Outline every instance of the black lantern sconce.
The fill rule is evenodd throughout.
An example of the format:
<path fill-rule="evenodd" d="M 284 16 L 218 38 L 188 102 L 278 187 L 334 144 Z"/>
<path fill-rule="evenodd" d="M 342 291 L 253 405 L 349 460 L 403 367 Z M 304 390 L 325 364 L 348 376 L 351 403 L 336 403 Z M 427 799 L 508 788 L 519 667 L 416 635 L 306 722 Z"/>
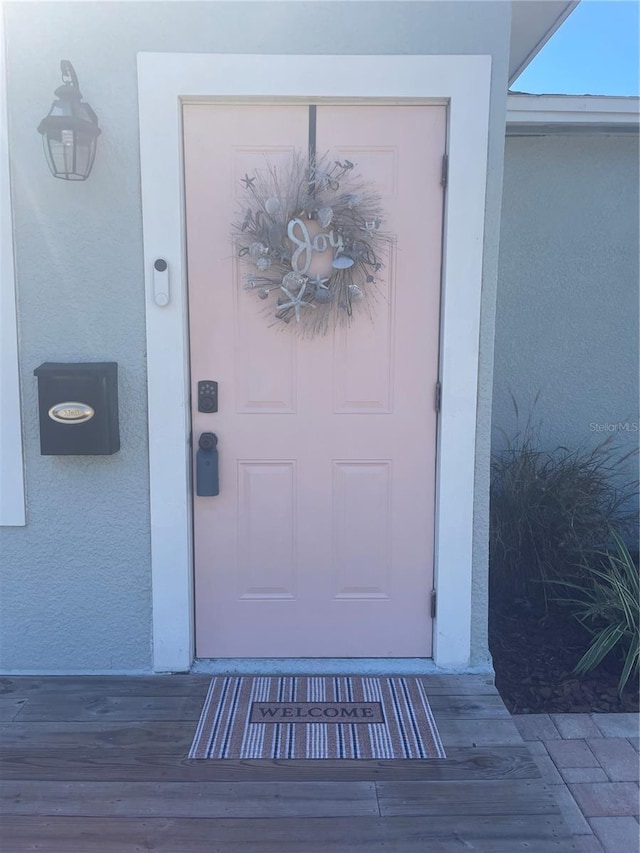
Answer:
<path fill-rule="evenodd" d="M 82 95 L 78 87 L 78 80 L 71 62 L 62 59 L 61 66 L 63 85 L 55 90 L 56 97 L 47 116 L 39 123 L 38 132 L 42 134 L 45 156 L 51 172 L 57 178 L 73 181 L 83 181 L 89 176 L 94 162 L 97 144 L 97 138 L 100 133 L 97 116 L 89 104 L 82 102 Z"/>

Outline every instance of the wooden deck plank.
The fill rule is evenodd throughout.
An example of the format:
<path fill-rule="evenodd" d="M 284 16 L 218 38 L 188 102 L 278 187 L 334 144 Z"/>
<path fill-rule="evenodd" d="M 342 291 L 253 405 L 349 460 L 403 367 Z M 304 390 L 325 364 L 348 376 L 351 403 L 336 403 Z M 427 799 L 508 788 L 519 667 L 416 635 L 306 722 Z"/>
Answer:
<path fill-rule="evenodd" d="M 9 722 L 13 721 L 22 709 L 26 701 L 23 697 L 19 697 L 11 695 L 0 695 L 0 722 Z"/>
<path fill-rule="evenodd" d="M 537 781 L 523 780 L 485 780 L 481 781 L 388 781 L 376 783 L 381 817 L 404 816 L 477 815 L 526 815 L 557 814 L 559 810 L 551 790 Z"/>
<path fill-rule="evenodd" d="M 471 747 L 507 745 L 515 745 L 523 743 L 521 737 L 513 721 L 510 717 L 495 719 L 479 719 L 474 717 L 451 719 L 442 717 L 434 713 L 435 718 L 442 742 L 446 750 L 451 747 Z"/>
<path fill-rule="evenodd" d="M 373 760 L 363 761 L 341 760 L 247 760 L 241 761 L 219 760 L 187 760 L 181 753 L 169 752 L 165 746 L 163 752 L 138 752 L 134 748 L 92 749 L 41 749 L 18 747 L 0 748 L 0 762 L 3 778 L 12 780 L 117 781 L 241 781 L 249 779 L 259 781 L 302 781 L 314 779 L 318 781 L 435 780 L 513 779 L 541 777 L 527 746 L 477 748 L 450 748 L 446 760 Z"/>
<path fill-rule="evenodd" d="M 379 815 L 375 786 L 372 782 L 213 782 L 45 782 L 39 780 L 4 782 L 0 794 L 0 815 L 119 817 L 256 818 L 295 817 L 299 818 Z"/>
<path fill-rule="evenodd" d="M 457 696 L 442 694 L 431 695 L 429 692 L 428 697 L 431 708 L 437 720 L 454 719 L 492 719 L 497 718 L 510 719 L 510 715 L 501 698 L 498 694 L 476 694 Z"/>
<path fill-rule="evenodd" d="M 25 853 L 37 850 L 41 853 L 256 853 L 400 853 L 455 853 L 464 849 L 482 853 L 579 853 L 579 848 L 563 837 L 564 825 L 558 816 L 528 819 L 506 816 L 498 824 L 490 817 L 475 816 L 466 819 L 457 817 L 409 818 L 358 818 L 265 820 L 155 819 L 7 817 L 3 822 L 3 840 L 9 853 Z"/>
<path fill-rule="evenodd" d="M 428 676 L 424 680 L 448 759 L 425 761 L 191 761 L 186 757 L 211 676 L 193 676 L 0 678 L 0 756 L 5 812 L 0 833 L 2 852 L 81 853 L 366 853 L 448 853 L 466 848 L 481 853 L 541 853 L 579 851 L 570 838 L 528 751 L 488 676 Z"/>
<path fill-rule="evenodd" d="M 128 721 L 100 720 L 93 722 L 78 721 L 24 722 L 19 717 L 12 722 L 0 725 L 0 742 L 5 746 L 27 745 L 33 748 L 95 748 L 131 747 L 139 751 L 147 750 L 163 751 L 163 746 L 169 743 L 178 751 L 188 752 L 195 730 L 195 720 Z M 445 748 L 458 747 L 521 745 L 522 740 L 511 718 L 475 718 L 449 719 L 433 713 Z"/>
<path fill-rule="evenodd" d="M 85 722 L 103 720 L 117 721 L 160 720 L 198 722 L 205 697 L 198 695 L 185 696 L 165 695 L 160 690 L 157 695 L 114 695 L 84 690 L 75 694 L 35 693 L 17 699 L 13 694 L 0 696 L 0 720 L 4 705 L 11 713 L 4 720 L 14 721 L 19 711 L 19 722 L 57 722 L 72 721 Z M 510 717 L 500 697 L 492 694 L 479 694 L 468 696 L 437 695 L 430 697 L 430 703 L 436 719 L 489 719 Z"/>
<path fill-rule="evenodd" d="M 113 721 L 85 722 L 65 721 L 22 723 L 19 720 L 0 725 L 0 742 L 4 747 L 20 745 L 43 749 L 52 748 L 93 748 L 97 749 L 122 748 L 126 747 L 141 753 L 146 750 L 161 751 L 166 750 L 168 744 L 178 753 L 186 756 L 194 734 L 195 726 L 193 721 L 161 721 L 151 722 L 139 721 L 117 722 Z"/>
<path fill-rule="evenodd" d="M 114 696 L 137 695 L 165 695 L 182 696 L 205 695 L 213 676 L 204 674 L 184 675 L 121 676 L 0 676 L 0 694 L 17 694 L 23 696 L 38 694 L 73 695 L 97 694 Z M 429 695 L 498 695 L 492 679 L 489 675 L 434 675 L 421 676 Z"/>
<path fill-rule="evenodd" d="M 212 677 L 205 675 L 160 675 L 138 676 L 88 676 L 0 676 L 0 695 L 14 694 L 26 697 L 42 694 L 55 695 L 86 695 L 93 694 L 117 696 L 138 695 L 190 696 L 194 695 L 205 696 Z"/>
<path fill-rule="evenodd" d="M 19 717 L 20 723 L 35 722 L 59 722 L 70 721 L 85 722 L 106 720 L 113 721 L 192 721 L 195 726 L 202 709 L 204 698 L 200 696 L 166 696 L 160 693 L 156 696 L 149 695 L 139 696 L 85 695 L 74 695 L 38 694 L 27 698 Z"/>

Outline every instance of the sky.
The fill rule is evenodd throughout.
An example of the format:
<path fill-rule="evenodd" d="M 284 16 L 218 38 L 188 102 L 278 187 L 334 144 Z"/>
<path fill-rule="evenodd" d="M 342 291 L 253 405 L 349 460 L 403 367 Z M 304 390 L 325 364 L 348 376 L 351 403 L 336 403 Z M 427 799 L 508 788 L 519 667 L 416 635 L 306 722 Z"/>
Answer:
<path fill-rule="evenodd" d="M 635 0 L 583 0 L 537 55 L 525 71 L 511 86 L 511 91 L 554 94 L 639 95 L 640 63 L 639 55 L 640 3 Z"/>

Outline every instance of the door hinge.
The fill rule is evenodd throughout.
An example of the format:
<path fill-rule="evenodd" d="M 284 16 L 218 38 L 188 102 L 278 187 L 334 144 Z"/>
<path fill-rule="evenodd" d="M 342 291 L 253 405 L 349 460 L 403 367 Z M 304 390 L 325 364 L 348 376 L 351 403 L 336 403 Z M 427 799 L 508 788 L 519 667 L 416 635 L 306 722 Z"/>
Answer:
<path fill-rule="evenodd" d="M 441 186 L 446 187 L 448 182 L 448 165 L 449 161 L 448 154 L 444 154 L 442 160 L 441 185 Z"/>
<path fill-rule="evenodd" d="M 436 616 L 437 602 L 437 598 L 436 591 L 435 589 L 431 591 L 430 610 L 431 618 L 435 618 Z"/>
<path fill-rule="evenodd" d="M 435 386 L 435 409 L 438 414 L 441 408 L 442 392 L 442 386 L 440 381 L 438 380 Z"/>

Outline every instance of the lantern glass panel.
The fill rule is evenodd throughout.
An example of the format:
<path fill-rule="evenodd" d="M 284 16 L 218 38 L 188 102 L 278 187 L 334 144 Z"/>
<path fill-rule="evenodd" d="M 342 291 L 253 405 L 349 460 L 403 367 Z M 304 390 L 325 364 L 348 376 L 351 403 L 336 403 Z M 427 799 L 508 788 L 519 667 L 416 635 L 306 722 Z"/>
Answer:
<path fill-rule="evenodd" d="M 75 72 L 69 62 L 63 61 L 61 65 L 64 84 L 55 91 L 56 98 L 48 114 L 41 122 L 38 128 L 43 137 L 45 156 L 50 170 L 55 177 L 67 180 L 82 181 L 86 179 L 91 171 L 95 157 L 97 145 L 97 137 L 101 133 L 96 115 L 90 105 L 82 102 L 82 96 L 78 87 Z"/>
<path fill-rule="evenodd" d="M 95 156 L 97 139 L 94 135 L 84 133 L 78 130 L 61 129 L 49 133 L 43 137 L 45 155 L 51 172 L 57 177 L 69 180 L 85 180 L 91 170 Z"/>

